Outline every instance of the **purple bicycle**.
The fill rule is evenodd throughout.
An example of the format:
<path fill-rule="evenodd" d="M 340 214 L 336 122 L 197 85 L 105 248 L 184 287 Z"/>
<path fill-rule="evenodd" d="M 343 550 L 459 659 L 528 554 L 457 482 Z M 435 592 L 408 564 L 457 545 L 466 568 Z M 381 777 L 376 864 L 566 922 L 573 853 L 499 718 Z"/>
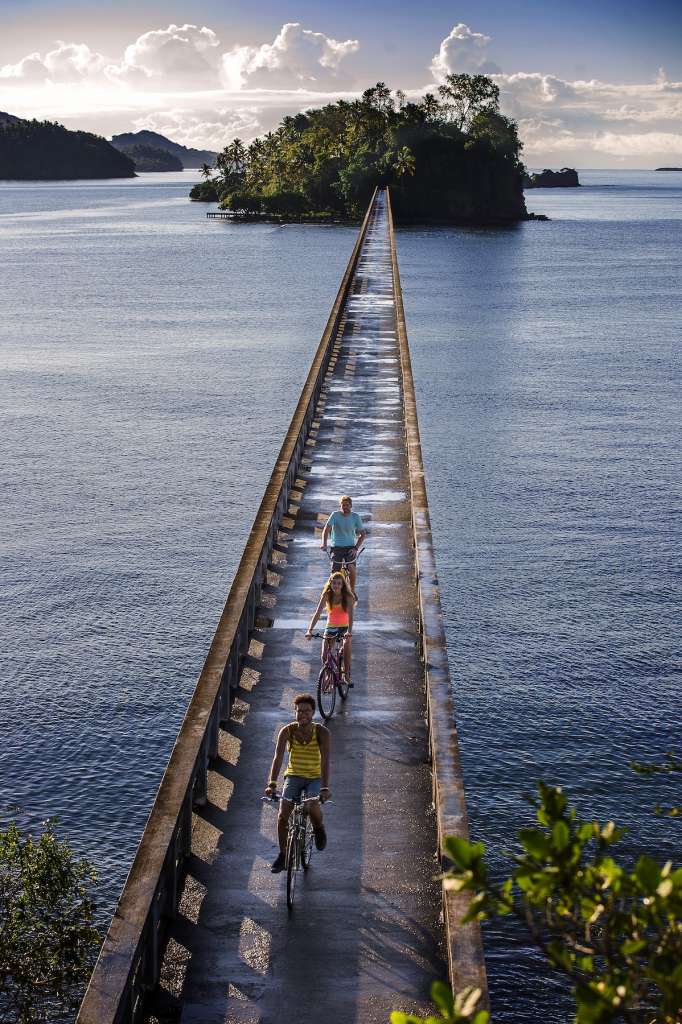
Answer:
<path fill-rule="evenodd" d="M 318 678 L 317 697 L 318 707 L 323 718 L 327 721 L 332 717 L 335 708 L 337 690 L 343 702 L 347 699 L 349 691 L 349 684 L 343 672 L 343 651 L 345 643 L 345 636 L 341 637 L 337 636 L 327 637 L 327 650 L 326 657 Z M 325 640 L 324 634 L 315 632 L 312 636 Z"/>

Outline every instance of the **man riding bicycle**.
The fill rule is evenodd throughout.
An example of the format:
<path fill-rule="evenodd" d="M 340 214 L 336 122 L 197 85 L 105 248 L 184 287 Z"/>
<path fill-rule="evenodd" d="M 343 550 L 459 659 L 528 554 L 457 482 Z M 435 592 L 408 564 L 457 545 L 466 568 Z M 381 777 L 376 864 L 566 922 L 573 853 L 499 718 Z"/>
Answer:
<path fill-rule="evenodd" d="M 266 796 L 273 797 L 285 751 L 288 751 L 288 763 L 285 772 L 285 782 L 279 807 L 278 826 L 279 853 L 270 869 L 275 874 L 285 869 L 285 854 L 287 835 L 287 825 L 296 800 L 301 798 L 303 794 L 313 827 L 316 847 L 319 851 L 325 848 L 327 840 L 320 803 L 330 798 L 329 782 L 330 762 L 330 734 L 326 727 L 312 722 L 317 703 L 311 694 L 300 693 L 293 699 L 296 720 L 283 727 L 278 735 L 268 783 L 265 790 Z"/>
<path fill-rule="evenodd" d="M 343 563 L 347 565 L 351 589 L 357 602 L 356 585 L 356 567 L 355 562 L 358 551 L 366 537 L 361 516 L 352 511 L 352 499 L 347 495 L 340 497 L 340 509 L 333 512 L 329 517 L 323 531 L 321 541 L 321 549 L 326 551 L 328 538 L 331 542 L 332 572 L 340 571 Z"/>

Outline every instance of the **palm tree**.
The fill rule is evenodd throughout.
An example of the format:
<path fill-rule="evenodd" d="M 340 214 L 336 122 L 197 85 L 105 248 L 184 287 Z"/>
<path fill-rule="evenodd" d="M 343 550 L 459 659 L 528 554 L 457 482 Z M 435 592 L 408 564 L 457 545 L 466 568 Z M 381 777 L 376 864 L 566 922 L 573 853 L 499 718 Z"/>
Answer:
<path fill-rule="evenodd" d="M 403 147 L 397 151 L 395 160 L 393 164 L 393 168 L 399 178 L 407 174 L 411 176 L 415 175 L 416 161 L 409 147 Z"/>
<path fill-rule="evenodd" d="M 200 169 L 201 174 L 206 180 L 211 177 L 212 171 L 212 167 L 207 163 L 203 163 Z"/>

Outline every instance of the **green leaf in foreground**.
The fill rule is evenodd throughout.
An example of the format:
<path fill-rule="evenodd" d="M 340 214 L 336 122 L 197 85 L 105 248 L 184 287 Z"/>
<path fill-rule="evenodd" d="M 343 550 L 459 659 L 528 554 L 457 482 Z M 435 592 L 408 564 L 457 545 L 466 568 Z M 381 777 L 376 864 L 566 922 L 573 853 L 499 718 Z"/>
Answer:
<path fill-rule="evenodd" d="M 51 824 L 37 839 L 23 834 L 12 822 L 5 831 L 0 831 L 0 1014 L 0 1021 L 15 1024 L 31 1024 L 62 1019 L 64 1014 L 77 1008 L 101 938 L 93 925 L 94 905 L 88 893 L 95 874 L 87 861 L 77 859 L 67 844 L 57 838 Z"/>

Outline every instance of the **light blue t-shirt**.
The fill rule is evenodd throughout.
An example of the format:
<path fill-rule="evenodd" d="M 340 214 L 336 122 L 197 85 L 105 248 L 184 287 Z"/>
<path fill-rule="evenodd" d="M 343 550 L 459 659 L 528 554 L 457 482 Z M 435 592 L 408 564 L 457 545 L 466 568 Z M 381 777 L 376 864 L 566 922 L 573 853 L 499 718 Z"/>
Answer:
<path fill-rule="evenodd" d="M 357 536 L 363 529 L 362 519 L 358 513 L 351 512 L 346 516 L 338 509 L 330 515 L 326 525 L 330 527 L 330 542 L 332 547 L 351 547 L 355 545 Z"/>

